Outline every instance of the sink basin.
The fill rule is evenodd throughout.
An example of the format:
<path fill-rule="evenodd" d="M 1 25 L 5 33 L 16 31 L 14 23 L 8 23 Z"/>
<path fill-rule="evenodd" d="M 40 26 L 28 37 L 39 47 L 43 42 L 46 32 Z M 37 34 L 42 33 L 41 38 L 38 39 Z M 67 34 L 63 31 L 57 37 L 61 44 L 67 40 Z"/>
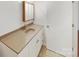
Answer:
<path fill-rule="evenodd" d="M 25 33 L 30 32 L 28 31 L 33 32 L 36 30 L 33 28 L 29 28 L 25 30 Z"/>

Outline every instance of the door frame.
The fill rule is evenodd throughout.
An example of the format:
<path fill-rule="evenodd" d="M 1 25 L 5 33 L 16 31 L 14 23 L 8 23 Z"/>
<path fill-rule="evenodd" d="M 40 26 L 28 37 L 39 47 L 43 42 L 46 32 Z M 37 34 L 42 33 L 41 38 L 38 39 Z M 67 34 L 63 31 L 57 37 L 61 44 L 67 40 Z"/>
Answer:
<path fill-rule="evenodd" d="M 79 55 L 78 50 L 79 52 L 78 46 L 79 42 L 78 41 L 78 11 L 79 7 L 78 9 L 79 5 L 79 2 L 78 1 L 74 1 L 73 3 L 72 1 L 72 11 L 73 9 L 72 14 L 72 24 L 74 24 L 74 27 L 72 27 L 72 49 L 73 47 L 72 52 L 72 56 L 78 57 L 77 56 Z"/>

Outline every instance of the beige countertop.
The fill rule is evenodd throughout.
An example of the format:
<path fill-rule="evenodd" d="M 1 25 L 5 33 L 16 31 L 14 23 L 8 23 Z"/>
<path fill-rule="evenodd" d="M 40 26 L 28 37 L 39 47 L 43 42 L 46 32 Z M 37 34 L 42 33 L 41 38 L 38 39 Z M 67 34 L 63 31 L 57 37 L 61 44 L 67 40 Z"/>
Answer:
<path fill-rule="evenodd" d="M 20 52 L 32 39 L 40 30 L 42 27 L 43 26 L 35 25 L 31 25 L 27 27 L 26 26 L 26 30 L 21 29 L 12 33 L 11 34 L 6 36 L 1 39 L 1 43 L 2 42 L 8 47 L 18 54 L 19 52 L 20 54 Z"/>

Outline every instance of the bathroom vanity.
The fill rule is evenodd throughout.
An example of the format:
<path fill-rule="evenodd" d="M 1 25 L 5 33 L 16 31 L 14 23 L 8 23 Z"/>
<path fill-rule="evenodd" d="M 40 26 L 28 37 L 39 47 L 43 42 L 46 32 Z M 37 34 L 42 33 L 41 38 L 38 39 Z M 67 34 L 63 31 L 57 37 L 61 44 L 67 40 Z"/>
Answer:
<path fill-rule="evenodd" d="M 38 25 L 33 24 L 31 25 L 24 27 L 26 28 L 22 28 L 18 30 L 16 30 L 16 31 L 9 34 L 0 38 L 0 57 L 17 57 L 15 56 L 20 57 L 34 57 L 38 56 L 39 53 L 43 42 L 43 27 Z"/>
<path fill-rule="evenodd" d="M 22 15 L 23 17 L 21 18 L 22 20 L 19 19 L 15 19 L 15 20 L 14 19 L 2 19 L 1 22 L 2 24 L 1 25 L 0 28 L 3 30 L 0 30 L 1 32 L 0 33 L 1 35 L 0 35 L 0 57 L 35 57 L 38 56 L 39 53 L 43 42 L 43 26 L 37 25 L 36 24 L 33 24 L 33 21 L 34 21 L 34 16 L 36 16 L 34 15 L 34 8 L 35 8 L 33 3 L 27 2 L 26 1 L 23 1 L 22 3 L 18 3 L 18 2 L 10 2 L 10 3 L 13 3 L 10 5 L 10 7 L 13 7 L 14 6 L 15 8 L 13 9 L 13 12 L 15 12 L 15 16 L 14 13 L 13 14 L 14 17 L 13 18 L 17 18 L 16 14 L 17 12 L 15 12 L 16 10 L 15 9 L 16 9 L 16 7 L 18 8 L 20 8 L 20 6 L 18 6 L 19 5 L 23 6 L 21 8 L 22 8 L 22 13 L 24 14 Z M 6 26 L 1 26 L 4 25 L 4 22 L 2 22 L 2 20 L 3 20 L 8 23 L 5 23 Z M 20 9 L 17 10 L 20 11 L 20 12 L 18 12 L 18 15 L 20 15 L 19 17 L 21 17 L 21 15 L 19 13 L 21 12 Z M 10 4 L 6 2 L 6 5 L 4 6 L 4 8 L 7 6 L 7 4 Z M 10 15 L 11 15 L 12 18 L 12 11 Z M 10 16 L 8 16 L 10 18 Z M 4 31 L 5 29 L 6 31 Z M 17 4 L 17 7 L 16 4 Z M 3 6 L 3 5 L 0 5 Z M 8 12 L 8 11 L 5 11 Z M 17 3 L 15 4 L 15 3 Z M 13 21 L 15 21 L 13 22 Z M 7 25 L 7 24 L 9 24 Z M 15 10 L 15 11 L 14 10 Z M 2 11 L 1 11 L 2 12 Z M 4 14 L 5 15 L 5 14 Z M 4 17 L 5 18 L 5 17 Z M 29 25 L 30 24 L 30 25 Z"/>

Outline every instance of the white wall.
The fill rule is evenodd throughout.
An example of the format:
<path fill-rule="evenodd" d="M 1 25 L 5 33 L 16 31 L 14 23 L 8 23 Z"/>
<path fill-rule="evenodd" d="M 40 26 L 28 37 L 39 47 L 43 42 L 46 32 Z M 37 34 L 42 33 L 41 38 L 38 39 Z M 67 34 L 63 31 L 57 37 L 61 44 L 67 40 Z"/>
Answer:
<path fill-rule="evenodd" d="M 37 24 L 41 24 L 45 26 L 49 26 L 47 27 L 49 28 L 45 27 L 46 34 L 47 48 L 51 50 L 55 51 L 66 56 L 72 56 L 72 2 L 64 2 L 66 1 L 62 2 L 64 1 L 60 2 L 56 1 L 58 2 L 53 1 L 55 2 L 51 1 L 53 2 L 36 2 L 36 6 L 35 4 L 36 8 L 35 10 L 36 14 L 35 12 L 36 16 L 35 14 L 36 18 L 35 16 L 35 21 Z"/>
<path fill-rule="evenodd" d="M 35 6 L 35 23 L 37 24 L 46 25 L 47 15 L 47 7 L 46 6 L 47 2 L 39 1 L 40 2 L 36 1 L 34 2 Z"/>
<path fill-rule="evenodd" d="M 5 1 L 0 1 L 0 36 L 1 36 L 9 32 L 13 31 L 18 28 L 22 26 L 23 26 L 22 19 L 22 6 L 21 2 L 15 1 L 7 1 L 3 2 Z"/>

